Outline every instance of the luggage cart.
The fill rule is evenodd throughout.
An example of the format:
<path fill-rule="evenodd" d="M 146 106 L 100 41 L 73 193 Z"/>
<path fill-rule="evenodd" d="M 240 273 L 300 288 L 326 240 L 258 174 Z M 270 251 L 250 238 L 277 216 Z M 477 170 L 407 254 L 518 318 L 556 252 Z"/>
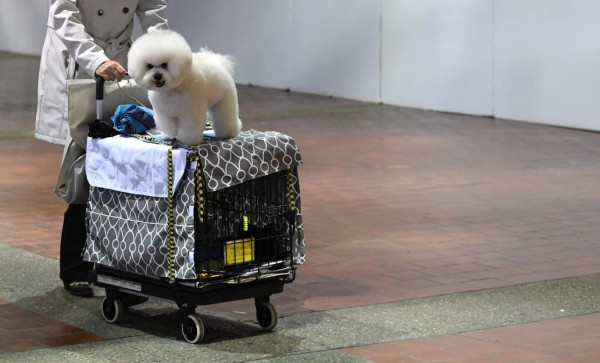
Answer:
<path fill-rule="evenodd" d="M 299 202 L 292 187 L 292 177 L 297 181 L 296 170 L 283 170 L 216 191 L 209 191 L 199 172 L 193 172 L 189 164 L 199 163 L 196 155 L 189 157 L 187 173 L 195 173 L 187 179 L 195 182 L 193 224 L 194 248 L 185 255 L 193 267 L 195 275 L 193 279 L 176 278 L 173 271 L 175 248 L 171 243 L 168 250 L 169 277 L 148 276 L 140 273 L 96 263 L 88 278 L 91 284 L 105 289 L 106 295 L 102 302 L 102 314 L 107 323 L 118 323 L 123 316 L 125 309 L 154 298 L 175 302 L 179 309 L 180 325 L 183 338 L 190 343 L 198 343 L 204 338 L 204 326 L 200 317 L 194 310 L 199 306 L 245 299 L 254 299 L 257 323 L 264 330 L 273 330 L 278 322 L 278 314 L 270 299 L 271 295 L 282 292 L 285 284 L 294 282 L 296 272 L 293 237 L 298 231 Z M 97 77 L 97 109 L 102 110 L 103 80 Z M 88 209 L 103 198 L 94 199 L 91 192 Z M 170 225 L 168 238 L 173 242 L 174 228 Z M 100 196 L 108 191 L 100 189 L 94 191 Z M 95 230 L 97 236 L 102 237 L 102 231 Z M 173 219 L 173 210 L 169 210 L 169 218 Z M 99 112 L 96 119 L 101 120 L 103 115 Z M 177 198 L 167 202 L 173 205 Z M 90 219 L 88 214 L 88 231 Z"/>

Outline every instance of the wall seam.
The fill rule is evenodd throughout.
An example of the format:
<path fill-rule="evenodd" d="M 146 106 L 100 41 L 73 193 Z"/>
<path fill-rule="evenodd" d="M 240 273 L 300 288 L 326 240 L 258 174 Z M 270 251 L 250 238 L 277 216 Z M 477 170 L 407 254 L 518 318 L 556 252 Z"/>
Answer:
<path fill-rule="evenodd" d="M 491 106 L 491 117 L 496 118 L 495 104 L 496 84 L 496 61 L 495 57 L 496 43 L 496 15 L 495 8 L 496 10 L 495 1 L 497 0 L 491 0 L 491 15 L 492 19 L 491 24 L 492 27 L 491 32 L 491 42 L 490 40 L 491 48 L 490 50 L 491 54 Z"/>
<path fill-rule="evenodd" d="M 383 0 L 379 0 L 379 86 L 378 95 L 379 103 L 383 103 Z"/>

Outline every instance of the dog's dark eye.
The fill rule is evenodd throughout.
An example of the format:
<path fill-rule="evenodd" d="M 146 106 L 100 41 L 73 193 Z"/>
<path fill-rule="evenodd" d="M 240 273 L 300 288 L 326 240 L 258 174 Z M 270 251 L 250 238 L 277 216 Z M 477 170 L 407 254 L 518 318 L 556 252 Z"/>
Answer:
<path fill-rule="evenodd" d="M 154 68 L 155 67 L 151 64 L 147 64 L 147 68 L 150 69 Z"/>
<path fill-rule="evenodd" d="M 162 68 L 166 69 L 168 64 L 166 63 L 162 63 L 161 66 Z"/>

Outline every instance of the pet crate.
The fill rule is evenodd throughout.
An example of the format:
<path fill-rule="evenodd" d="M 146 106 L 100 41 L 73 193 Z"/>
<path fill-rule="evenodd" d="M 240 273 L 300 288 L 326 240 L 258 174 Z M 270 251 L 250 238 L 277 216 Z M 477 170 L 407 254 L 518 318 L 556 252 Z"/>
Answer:
<path fill-rule="evenodd" d="M 88 238 L 83 260 L 95 263 L 95 269 L 90 276 L 90 282 L 106 289 L 107 294 L 102 311 L 107 322 L 118 322 L 125 306 L 131 305 L 131 295 L 146 298 L 158 297 L 175 301 L 182 312 L 182 332 L 187 341 L 195 343 L 202 339 L 203 326 L 200 317 L 194 313 L 196 306 L 254 297 L 257 310 L 257 319 L 261 327 L 271 330 L 277 323 L 277 312 L 268 299 L 270 295 L 283 291 L 283 285 L 294 281 L 297 265 L 304 263 L 304 242 L 297 166 L 302 162 L 293 139 L 284 134 L 251 130 L 230 141 L 211 141 L 194 148 L 176 148 L 130 137 L 119 136 L 102 139 L 88 139 L 87 169 L 91 187 L 87 210 Z M 151 175 L 167 175 L 158 182 L 163 190 L 157 192 L 155 185 L 148 185 L 148 193 L 138 191 L 140 174 L 166 165 L 166 170 Z M 133 170 L 134 186 L 128 186 L 126 181 L 116 178 L 112 181 L 106 175 L 117 175 L 122 168 Z M 153 155 L 156 160 L 143 160 L 146 155 Z M 110 155 L 118 155 L 113 161 Z"/>

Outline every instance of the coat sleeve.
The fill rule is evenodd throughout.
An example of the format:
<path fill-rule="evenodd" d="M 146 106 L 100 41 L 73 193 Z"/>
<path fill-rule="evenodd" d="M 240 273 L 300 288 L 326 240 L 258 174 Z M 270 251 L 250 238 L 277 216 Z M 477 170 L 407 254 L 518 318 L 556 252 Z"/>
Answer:
<path fill-rule="evenodd" d="M 95 43 L 92 37 L 86 31 L 85 27 L 82 22 L 80 12 L 76 4 L 77 0 L 51 0 L 50 5 L 48 25 L 62 41 L 66 47 L 69 53 L 77 62 L 82 67 L 87 70 L 90 74 L 94 74 L 97 67 L 104 62 L 109 60 L 100 46 Z"/>
<path fill-rule="evenodd" d="M 168 30 L 168 25 L 166 15 L 166 4 L 165 0 L 140 0 L 136 13 L 143 31 L 145 33 L 151 30 Z"/>

